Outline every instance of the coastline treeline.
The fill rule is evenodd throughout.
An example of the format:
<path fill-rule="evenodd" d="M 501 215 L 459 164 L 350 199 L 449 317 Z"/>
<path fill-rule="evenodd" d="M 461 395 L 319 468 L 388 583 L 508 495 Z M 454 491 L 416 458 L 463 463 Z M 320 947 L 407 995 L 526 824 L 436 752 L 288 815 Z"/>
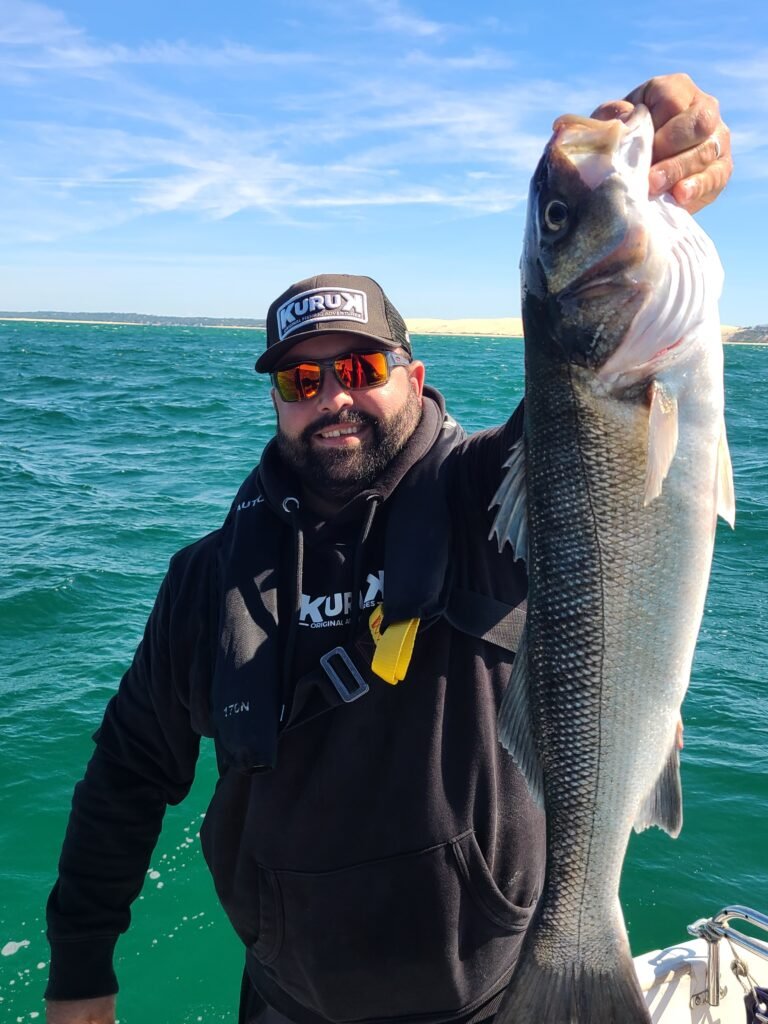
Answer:
<path fill-rule="evenodd" d="M 96 312 L 69 312 L 36 310 L 27 312 L 0 311 L 0 319 L 44 320 L 82 322 L 100 322 L 162 326 L 213 327 L 244 327 L 265 329 L 265 319 L 253 319 L 167 316 L 134 313 Z"/>

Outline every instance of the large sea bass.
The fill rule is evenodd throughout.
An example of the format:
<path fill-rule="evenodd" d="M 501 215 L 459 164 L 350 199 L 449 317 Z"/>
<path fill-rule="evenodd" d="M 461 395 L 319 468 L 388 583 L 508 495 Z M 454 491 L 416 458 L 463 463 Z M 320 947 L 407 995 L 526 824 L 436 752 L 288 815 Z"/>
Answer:
<path fill-rule="evenodd" d="M 647 198 L 653 131 L 649 110 L 639 105 L 626 122 L 561 117 L 532 180 L 522 268 L 526 369 L 525 439 L 513 452 L 495 503 L 499 506 L 494 527 L 500 546 L 508 540 L 527 563 L 530 580 L 527 628 L 499 719 L 499 734 L 547 812 L 547 868 L 544 890 L 496 1024 L 648 1024 L 650 1018 L 635 977 L 617 889 L 630 831 L 657 825 L 676 836 L 682 825 L 677 729 L 707 589 L 717 514 L 734 523 L 733 483 L 723 420 L 722 352 L 717 306 L 723 275 L 714 246 L 686 212 L 669 199 Z"/>

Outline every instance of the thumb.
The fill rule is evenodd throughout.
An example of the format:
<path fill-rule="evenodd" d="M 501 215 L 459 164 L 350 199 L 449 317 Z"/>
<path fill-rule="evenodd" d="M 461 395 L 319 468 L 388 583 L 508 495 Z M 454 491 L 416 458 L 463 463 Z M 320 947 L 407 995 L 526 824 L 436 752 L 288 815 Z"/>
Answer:
<path fill-rule="evenodd" d="M 625 100 L 614 100 L 602 104 L 596 108 L 590 117 L 599 120 L 625 119 L 631 113 L 634 108 L 633 104 Z"/>

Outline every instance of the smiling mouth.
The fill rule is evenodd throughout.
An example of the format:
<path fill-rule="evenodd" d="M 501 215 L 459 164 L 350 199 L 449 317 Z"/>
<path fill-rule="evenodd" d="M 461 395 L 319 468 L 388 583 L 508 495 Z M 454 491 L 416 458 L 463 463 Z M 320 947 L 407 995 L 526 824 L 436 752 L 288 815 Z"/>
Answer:
<path fill-rule="evenodd" d="M 340 426 L 317 431 L 317 436 L 324 439 L 334 439 L 346 436 L 360 434 L 363 425 L 355 424 L 354 425 Z"/>

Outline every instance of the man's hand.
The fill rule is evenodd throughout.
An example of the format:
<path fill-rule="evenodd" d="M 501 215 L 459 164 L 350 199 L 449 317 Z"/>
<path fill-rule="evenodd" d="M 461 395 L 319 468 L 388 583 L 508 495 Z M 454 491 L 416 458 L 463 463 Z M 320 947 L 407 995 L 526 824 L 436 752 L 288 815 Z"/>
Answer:
<path fill-rule="evenodd" d="M 115 1024 L 116 996 L 106 996 L 90 999 L 58 1001 L 50 1000 L 46 1001 L 46 1024 Z"/>
<path fill-rule="evenodd" d="M 610 119 L 627 115 L 637 103 L 642 103 L 650 109 L 655 129 L 653 163 L 650 174 L 650 193 L 654 196 L 668 191 L 689 213 L 694 213 L 715 200 L 729 180 L 733 167 L 729 129 L 721 119 L 718 100 L 700 90 L 687 74 L 674 74 L 652 78 L 634 90 L 624 99 L 603 104 L 591 115 L 598 119 Z"/>

